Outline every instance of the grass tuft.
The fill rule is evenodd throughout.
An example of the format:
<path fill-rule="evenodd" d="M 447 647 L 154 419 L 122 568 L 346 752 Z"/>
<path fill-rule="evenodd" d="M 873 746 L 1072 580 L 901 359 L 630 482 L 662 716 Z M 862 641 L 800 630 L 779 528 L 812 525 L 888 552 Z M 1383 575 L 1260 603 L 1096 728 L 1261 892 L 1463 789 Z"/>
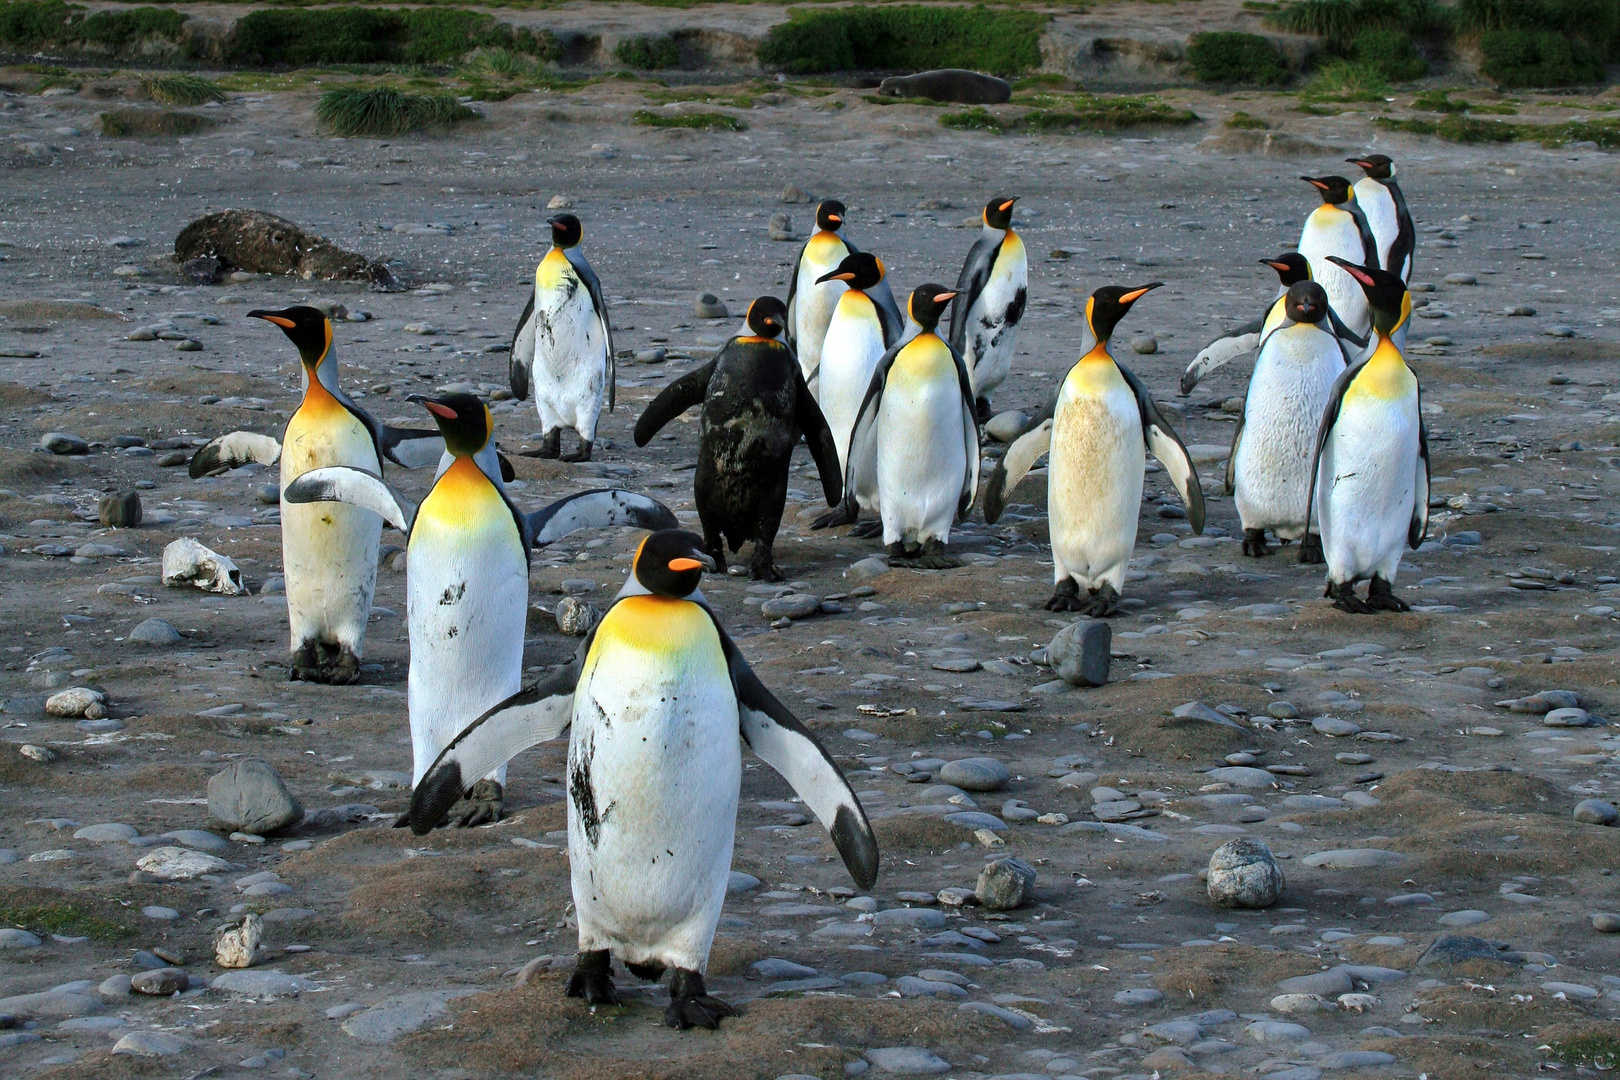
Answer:
<path fill-rule="evenodd" d="M 455 123 L 476 118 L 479 114 L 459 102 L 449 93 L 409 94 L 389 88 L 365 89 L 346 88 L 330 90 L 323 94 L 316 107 L 316 116 L 321 126 L 331 133 L 346 137 L 392 137 L 416 131 L 446 128 Z"/>
<path fill-rule="evenodd" d="M 175 137 L 191 135 L 213 127 L 215 123 L 211 118 L 191 113 L 152 109 L 119 108 L 107 111 L 99 116 L 102 134 L 109 137 Z"/>
<path fill-rule="evenodd" d="M 854 6 L 819 10 L 791 9 L 788 21 L 772 27 L 757 52 L 763 66 L 791 73 L 806 74 L 853 70 L 914 71 L 938 68 L 964 68 L 1001 74 L 1016 74 L 1041 65 L 1039 38 L 1050 18 L 1047 14 L 986 8 L 982 6 L 953 8 L 898 5 L 894 6 Z"/>
<path fill-rule="evenodd" d="M 1267 130 L 1271 125 L 1262 119 L 1253 116 L 1244 111 L 1238 111 L 1224 121 L 1224 126 L 1229 129 L 1242 130 Z"/>
<path fill-rule="evenodd" d="M 1289 32 L 1319 36 L 1342 48 L 1349 45 L 1359 34 L 1368 29 L 1393 29 L 1420 36 L 1445 36 L 1451 29 L 1453 12 L 1434 0 L 1298 0 L 1263 14 L 1263 21 L 1269 26 Z"/>
<path fill-rule="evenodd" d="M 119 939 L 133 936 L 136 930 L 125 921 L 122 908 L 114 901 L 95 902 L 72 899 L 53 900 L 52 895 L 63 895 L 54 890 L 23 887 L 8 887 L 0 891 L 0 924 L 24 928 L 41 935 L 87 936 L 98 940 Z"/>
<path fill-rule="evenodd" d="M 1518 141 L 1534 141 L 1551 150 L 1574 143 L 1589 143 L 1604 149 L 1620 149 L 1620 120 L 1578 121 L 1543 125 L 1505 121 L 1490 121 L 1449 114 L 1438 122 L 1418 119 L 1374 118 L 1374 124 L 1385 129 L 1413 134 L 1435 135 L 1449 141 L 1467 144 L 1503 144 Z"/>
<path fill-rule="evenodd" d="M 665 114 L 643 109 L 633 114 L 633 122 L 638 125 L 661 128 L 680 128 L 704 130 L 724 130 L 736 132 L 747 130 L 748 125 L 740 119 L 725 113 L 701 111 Z"/>
<path fill-rule="evenodd" d="M 185 74 L 166 74 L 141 78 L 139 94 L 146 99 L 169 105 L 192 106 L 212 102 L 224 102 L 227 94 L 212 80 L 200 76 Z"/>
<path fill-rule="evenodd" d="M 1186 51 L 1186 62 L 1190 71 L 1201 81 L 1232 84 L 1259 85 L 1276 85 L 1287 81 L 1288 74 L 1282 53 L 1272 41 L 1260 35 L 1238 32 L 1207 32 L 1194 35 Z"/>
<path fill-rule="evenodd" d="M 1569 1065 L 1590 1068 L 1606 1072 L 1620 1067 L 1620 1037 L 1603 1034 L 1585 1034 L 1553 1043 L 1554 1052 L 1558 1059 Z"/>
<path fill-rule="evenodd" d="M 995 114 L 980 105 L 947 113 L 938 118 L 941 125 L 956 130 L 981 130 L 1002 133 L 1016 131 L 1049 132 L 1109 132 L 1142 127 L 1183 126 L 1197 122 L 1199 118 L 1190 110 L 1178 108 L 1153 98 L 1141 97 L 1106 98 L 1087 95 L 1074 95 L 1066 100 L 1057 95 L 1037 95 L 1047 107 L 1033 109 L 1020 115 Z"/>
<path fill-rule="evenodd" d="M 1604 68 L 1601 58 L 1594 48 L 1559 31 L 1505 29 L 1487 31 L 1479 36 L 1482 54 L 1481 73 L 1503 87 L 1555 87 L 1599 83 L 1604 80 Z"/>
<path fill-rule="evenodd" d="M 1380 68 L 1372 63 L 1340 60 L 1329 63 L 1317 71 L 1302 89 L 1302 98 L 1343 102 L 1382 102 L 1390 89 Z"/>
<path fill-rule="evenodd" d="M 678 43 L 667 35 L 628 37 L 621 39 L 614 48 L 614 57 L 634 70 L 661 70 L 676 67 L 680 62 L 680 51 Z"/>

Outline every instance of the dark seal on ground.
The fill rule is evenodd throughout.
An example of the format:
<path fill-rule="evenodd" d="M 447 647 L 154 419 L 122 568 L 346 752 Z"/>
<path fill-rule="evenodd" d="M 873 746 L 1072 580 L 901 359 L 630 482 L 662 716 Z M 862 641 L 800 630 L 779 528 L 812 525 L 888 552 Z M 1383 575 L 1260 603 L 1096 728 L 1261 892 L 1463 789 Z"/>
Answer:
<path fill-rule="evenodd" d="M 992 76 L 962 69 L 943 69 L 884 79 L 877 90 L 879 94 L 885 96 L 929 98 L 936 101 L 966 104 L 1000 104 L 1009 101 L 1012 87 L 1005 80 Z"/>

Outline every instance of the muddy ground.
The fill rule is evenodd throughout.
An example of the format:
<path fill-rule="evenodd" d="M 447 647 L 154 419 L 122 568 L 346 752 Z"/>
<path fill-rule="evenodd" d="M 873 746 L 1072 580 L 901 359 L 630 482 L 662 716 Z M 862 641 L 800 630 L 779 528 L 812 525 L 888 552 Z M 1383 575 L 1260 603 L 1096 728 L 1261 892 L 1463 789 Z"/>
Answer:
<path fill-rule="evenodd" d="M 41 1077 L 234 1075 L 259 1067 L 281 1076 L 830 1077 L 911 1067 L 885 1049 L 916 1047 L 915 1068 L 977 1076 L 1523 1076 L 1573 1063 L 1620 1008 L 1620 939 L 1593 930 L 1592 913 L 1614 911 L 1620 832 L 1572 818 L 1577 801 L 1618 796 L 1616 742 L 1605 726 L 1553 728 L 1495 702 L 1566 688 L 1597 718 L 1620 712 L 1615 657 L 1620 280 L 1616 278 L 1616 157 L 1592 149 L 1473 148 L 1379 134 L 1361 114 L 1303 117 L 1288 98 L 1174 93 L 1206 121 L 1168 134 L 1028 137 L 946 132 L 927 107 L 868 105 L 852 90 L 761 102 L 740 134 L 630 127 L 637 87 L 606 84 L 570 95 L 522 94 L 448 136 L 342 141 L 316 136 L 306 93 L 233 95 L 213 132 L 181 142 L 98 139 L 89 93 L 5 98 L 0 126 L 18 149 L 0 178 L 0 488 L 2 695 L 0 914 L 42 941 L 0 951 L 0 996 L 64 991 L 0 1004 L 23 1027 L 0 1033 L 0 1073 Z M 1167 281 L 1121 327 L 1114 348 L 1165 400 L 1186 443 L 1199 446 L 1212 526 L 1194 543 L 1152 476 L 1108 686 L 1065 690 L 1030 656 L 1067 622 L 1041 610 L 1052 586 L 1038 479 L 997 527 L 970 519 L 952 541 L 972 562 L 957 571 L 846 575 L 875 544 L 808 530 L 819 486 L 803 451 L 777 557 L 795 585 L 847 609 L 772 629 L 745 577 L 704 586 L 760 676 L 820 734 L 863 796 L 885 849 L 876 907 L 925 907 L 1005 850 L 1038 868 L 1034 900 L 1022 909 L 866 918 L 823 831 L 798 822 L 787 785 L 757 761 L 746 771 L 734 868 L 763 883 L 730 896 L 709 986 L 742 1009 L 716 1033 L 665 1030 L 660 988 L 596 1013 L 561 996 L 562 973 L 543 961 L 520 990 L 514 974 L 539 956 L 572 962 L 559 744 L 514 762 L 505 822 L 421 839 L 386 826 L 408 802 L 404 573 L 382 571 L 359 687 L 288 683 L 285 599 L 260 588 L 280 572 L 279 532 L 263 469 L 201 481 L 113 438 L 196 439 L 243 427 L 275 433 L 296 403 L 296 359 L 287 341 L 244 311 L 324 298 L 372 318 L 337 325 L 344 382 L 377 415 L 420 423 L 404 393 L 461 383 L 496 392 L 554 195 L 571 198 L 625 350 L 670 349 L 663 364 L 620 363 L 619 409 L 604 419 L 595 462 L 569 466 L 516 457 L 525 508 L 609 479 L 690 511 L 695 424 L 637 451 L 629 433 L 643 403 L 739 325 L 693 317 L 695 294 L 713 290 L 733 310 L 784 285 L 796 244 L 768 240 L 769 218 L 785 210 L 802 236 L 811 207 L 780 202 L 787 184 L 847 201 L 851 236 L 886 259 L 897 291 L 954 278 L 987 197 L 1016 193 L 1031 258 L 1031 309 L 999 408 L 1036 408 L 1074 357 L 1082 298 L 1099 285 Z M 1240 555 L 1220 464 L 1248 367 L 1235 363 L 1182 400 L 1178 374 L 1216 329 L 1250 318 L 1275 285 L 1255 262 L 1293 242 L 1314 195 L 1296 179 L 1370 146 L 1395 156 L 1421 233 L 1414 280 L 1434 284 L 1411 335 L 1435 460 L 1431 540 L 1400 569 L 1413 614 L 1351 617 L 1326 605 L 1319 569 Z M 188 220 L 228 206 L 267 209 L 393 265 L 419 287 L 403 294 L 264 277 L 184 288 L 161 257 Z M 149 837 L 206 826 L 206 780 L 240 756 L 270 761 L 309 811 L 359 806 L 261 844 L 215 839 L 231 869 L 183 884 L 130 883 Z M 103 998 L 97 987 L 158 948 L 207 985 L 215 928 L 242 909 L 271 916 L 261 991 Z M 550 609 L 567 582 L 601 604 L 622 581 L 637 534 L 575 535 L 535 557 L 530 602 Z M 1282 903 L 1261 913 L 1213 909 L 1198 877 L 1216 846 L 1240 834 L 1269 843 L 1288 879 Z M 1002 791 L 959 796 L 989 815 L 1065 815 L 1001 826 L 995 848 L 938 812 L 953 791 L 906 782 L 913 761 L 995 757 L 1013 777 Z M 254 595 L 224 598 L 158 584 L 161 550 L 186 535 L 234 558 Z M 105 690 L 122 728 L 93 735 L 43 713 L 45 694 L 80 684 Z M 1344 964 L 1368 1000 L 1282 1001 L 1279 981 Z M 1235 144 L 1217 123 L 1236 108 L 1272 117 L 1305 146 Z M 135 487 L 148 518 L 137 530 L 102 530 L 93 519 L 98 494 Z M 500 444 L 520 452 L 539 435 L 532 403 L 495 403 Z M 537 609 L 526 660 L 536 670 L 574 648 Z M 1205 774 L 1240 752 L 1280 770 L 1250 789 Z M 1429 949 L 1441 934 L 1473 935 L 1502 946 L 1456 963 Z M 183 633 L 171 648 L 126 641 L 132 626 L 157 616 Z M 1113 788 L 1142 815 L 1097 823 L 1091 788 Z M 56 456 L 33 449 L 46 431 L 91 440 L 88 456 Z M 74 839 L 81 824 L 133 825 L 135 842 Z M 202 350 L 126 337 L 149 326 L 176 327 Z M 1223 707 L 1232 725 L 1171 716 L 1188 701 Z M 247 896 L 238 881 L 265 870 L 287 886 Z M 390 482 L 419 498 L 429 477 L 391 469 Z M 49 764 L 19 754 L 23 742 L 53 750 Z M 756 968 L 772 956 L 814 969 Z"/>

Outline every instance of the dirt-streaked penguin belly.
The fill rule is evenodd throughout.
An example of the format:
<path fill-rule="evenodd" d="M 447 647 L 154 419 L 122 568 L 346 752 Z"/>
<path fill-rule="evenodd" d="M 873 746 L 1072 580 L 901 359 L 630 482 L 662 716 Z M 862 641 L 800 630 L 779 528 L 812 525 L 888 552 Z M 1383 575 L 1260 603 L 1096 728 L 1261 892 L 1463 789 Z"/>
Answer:
<path fill-rule="evenodd" d="M 545 428 L 568 427 L 592 442 L 606 392 L 607 359 L 606 338 L 589 291 L 561 250 L 552 249 L 542 261 L 536 271 L 532 381 L 538 411 Z"/>
<path fill-rule="evenodd" d="M 1048 510 L 1056 582 L 1072 576 L 1083 589 L 1097 588 L 1106 582 L 1119 591 L 1134 548 L 1146 457 L 1138 402 L 1110 358 L 1080 361 L 1065 380 L 1055 415 L 1050 453 Z"/>

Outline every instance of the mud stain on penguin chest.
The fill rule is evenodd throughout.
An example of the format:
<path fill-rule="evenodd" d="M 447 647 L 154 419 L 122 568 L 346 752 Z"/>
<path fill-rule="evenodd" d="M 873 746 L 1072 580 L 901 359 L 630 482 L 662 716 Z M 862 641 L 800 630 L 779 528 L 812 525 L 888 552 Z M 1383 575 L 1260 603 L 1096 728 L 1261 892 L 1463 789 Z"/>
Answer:
<path fill-rule="evenodd" d="M 433 576 L 430 593 L 418 596 L 417 602 L 430 604 L 433 615 L 427 616 L 446 640 L 458 637 L 480 614 L 470 601 L 488 593 L 470 588 L 470 580 L 486 569 L 490 558 L 508 547 L 521 558 L 522 540 L 508 505 L 492 483 L 470 458 L 458 458 L 438 481 L 417 513 L 407 544 L 409 553 Z"/>

